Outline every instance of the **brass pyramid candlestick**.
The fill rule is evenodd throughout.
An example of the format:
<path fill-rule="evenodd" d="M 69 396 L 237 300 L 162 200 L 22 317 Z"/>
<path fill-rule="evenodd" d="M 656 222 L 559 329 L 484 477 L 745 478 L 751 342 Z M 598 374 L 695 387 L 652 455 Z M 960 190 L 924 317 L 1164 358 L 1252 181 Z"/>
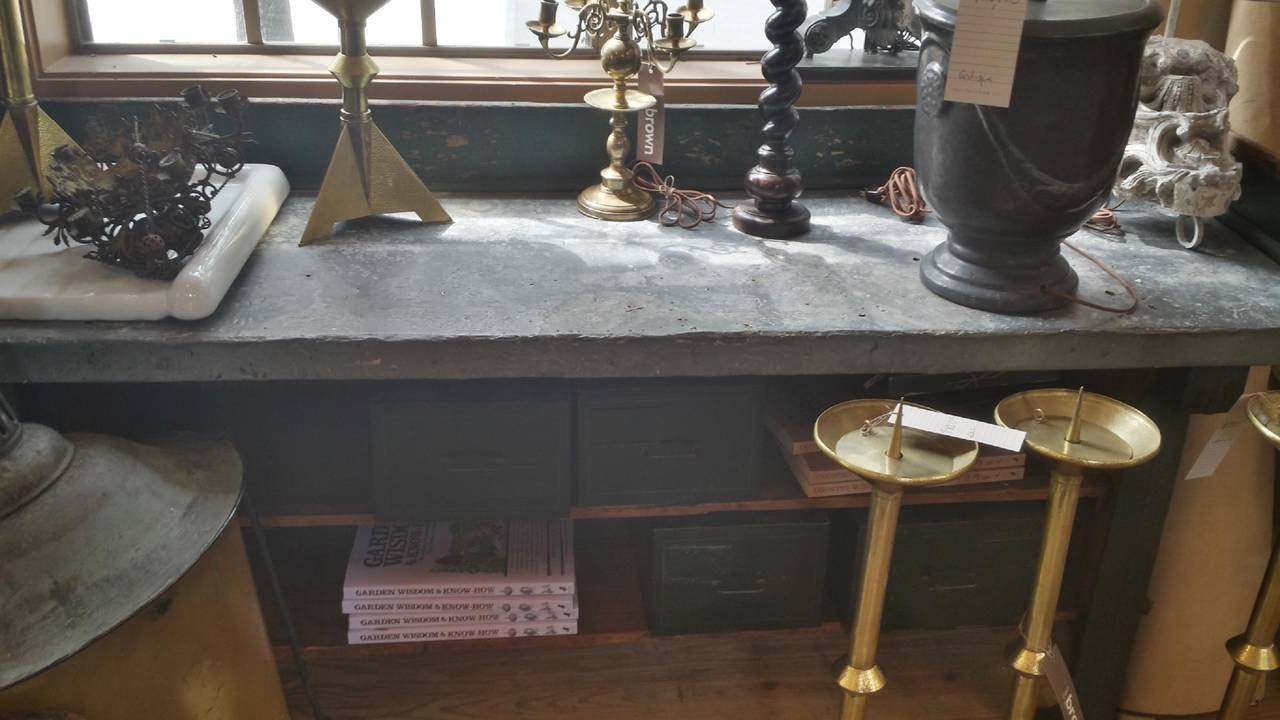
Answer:
<path fill-rule="evenodd" d="M 1267 673 L 1280 668 L 1280 654 L 1274 641 L 1280 626 L 1280 543 L 1271 554 L 1270 563 L 1261 587 L 1245 633 L 1229 641 L 1226 646 L 1236 665 L 1218 715 L 1219 720 L 1239 720 L 1244 717 Z M 1280 390 L 1253 396 L 1247 403 L 1247 413 L 1254 426 L 1272 444 L 1280 450 Z"/>
<path fill-rule="evenodd" d="M 1036 714 L 1038 681 L 1045 675 L 1046 659 L 1052 643 L 1052 633 L 1084 469 L 1113 470 L 1140 465 L 1154 456 L 1162 444 L 1159 428 L 1141 412 L 1106 396 L 1088 393 L 1082 388 L 1078 391 L 1058 389 L 1031 390 L 1005 398 L 996 408 L 995 419 L 998 424 L 1027 432 L 1025 441 L 1030 450 L 1055 462 L 1051 474 L 1047 516 L 1031 603 L 1023 624 L 1023 646 L 1011 662 L 1017 674 L 1009 718 L 1013 720 L 1032 720 Z"/>
<path fill-rule="evenodd" d="M 898 401 L 868 399 L 845 402 L 822 412 L 815 424 L 813 437 L 822 451 L 845 468 L 869 480 L 873 490 L 864 539 L 864 557 L 848 663 L 837 681 L 845 693 L 841 720 L 861 720 L 866 717 L 869 697 L 884 687 L 886 679 L 875 661 L 895 535 L 904 488 L 926 487 L 947 482 L 967 471 L 977 458 L 977 443 L 903 428 Z"/>
<path fill-rule="evenodd" d="M 0 0 L 0 56 L 6 112 L 0 124 L 0 216 L 16 209 L 15 194 L 32 187 L 42 201 L 49 199 L 51 191 L 47 175 L 53 152 L 60 146 L 80 147 L 40 108 L 35 96 L 28 56 L 28 48 L 18 0 Z"/>
<path fill-rule="evenodd" d="M 450 223 L 452 219 L 372 120 L 368 99 L 368 86 L 380 70 L 366 49 L 365 20 L 390 0 L 312 0 L 337 18 L 341 32 L 340 52 L 329 69 L 342 86 L 341 133 L 314 207 L 300 243 L 304 245 L 329 237 L 335 223 L 376 214 L 412 211 L 425 223 Z"/>

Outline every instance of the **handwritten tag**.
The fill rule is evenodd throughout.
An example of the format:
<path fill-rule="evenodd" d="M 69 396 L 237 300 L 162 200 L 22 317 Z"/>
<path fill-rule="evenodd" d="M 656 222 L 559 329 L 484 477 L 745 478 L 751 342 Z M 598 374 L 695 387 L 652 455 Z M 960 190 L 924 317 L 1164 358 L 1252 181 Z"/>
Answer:
<path fill-rule="evenodd" d="M 1213 475 L 1249 423 L 1247 415 L 1247 403 L 1254 393 L 1240 396 L 1223 418 L 1222 423 L 1210 437 L 1192 465 L 1186 477 L 1189 480 L 1205 478 Z"/>
<path fill-rule="evenodd" d="M 1083 715 L 1076 690 L 1065 661 L 1057 645 L 1052 644 L 1046 655 L 1046 661 L 1045 672 L 1051 688 L 1055 695 L 1064 720 L 1083 720 Z"/>
<path fill-rule="evenodd" d="M 642 68 L 638 76 L 639 90 L 655 97 L 656 101 L 654 106 L 641 112 L 639 121 L 637 159 L 655 164 L 662 164 L 664 155 L 665 122 L 664 76 L 655 66 L 646 64 Z"/>
<path fill-rule="evenodd" d="M 1026 13 L 1026 0 L 959 0 L 954 37 L 950 55 L 944 100 L 1000 107 L 1009 107 Z"/>
<path fill-rule="evenodd" d="M 900 406 L 903 410 L 903 423 L 904 427 L 967 440 L 1012 451 L 1019 451 L 1022 447 L 1027 433 L 1021 431 L 908 405 Z M 897 418 L 889 418 L 892 423 Z"/>

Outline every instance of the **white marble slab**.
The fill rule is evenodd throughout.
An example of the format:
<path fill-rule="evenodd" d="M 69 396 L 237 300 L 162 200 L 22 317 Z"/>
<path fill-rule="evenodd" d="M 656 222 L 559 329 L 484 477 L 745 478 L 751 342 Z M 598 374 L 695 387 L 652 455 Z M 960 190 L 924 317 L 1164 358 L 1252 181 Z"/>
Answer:
<path fill-rule="evenodd" d="M 44 235 L 45 227 L 34 219 L 0 225 L 0 319 L 37 320 L 159 320 L 168 317 L 193 320 L 211 316 L 276 215 L 289 192 L 289 184 L 278 166 L 249 164 L 231 181 L 214 200 L 205 240 L 172 281 L 139 278 L 131 271 L 84 258 L 92 246 L 56 247 L 51 236 Z"/>

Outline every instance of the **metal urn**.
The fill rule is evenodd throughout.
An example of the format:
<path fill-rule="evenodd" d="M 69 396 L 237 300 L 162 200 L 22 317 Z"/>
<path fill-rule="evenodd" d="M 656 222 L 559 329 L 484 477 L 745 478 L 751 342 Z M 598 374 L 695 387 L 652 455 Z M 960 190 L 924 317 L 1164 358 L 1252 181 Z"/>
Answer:
<path fill-rule="evenodd" d="M 0 629 L 0 717 L 44 717 L 48 711 L 94 720 L 230 718 L 288 720 L 287 708 L 269 646 L 238 527 L 231 521 L 241 494 L 242 466 L 230 440 L 177 436 L 145 444 L 98 434 L 62 435 L 40 424 L 22 424 L 0 395 Z"/>
<path fill-rule="evenodd" d="M 918 103 L 915 125 L 915 163 L 926 200 L 950 231 L 946 243 L 936 248 L 921 265 L 921 280 L 934 292 L 953 302 L 996 313 L 1033 313 L 1067 304 L 1079 280 L 1060 251 L 1061 241 L 1079 230 L 1107 199 L 1123 155 L 1138 99 L 1140 69 L 1146 40 L 1163 16 L 1156 0 L 1029 0 L 1009 108 L 944 101 L 950 53 L 955 34 L 958 0 L 914 0 L 924 30 L 918 72 Z"/>

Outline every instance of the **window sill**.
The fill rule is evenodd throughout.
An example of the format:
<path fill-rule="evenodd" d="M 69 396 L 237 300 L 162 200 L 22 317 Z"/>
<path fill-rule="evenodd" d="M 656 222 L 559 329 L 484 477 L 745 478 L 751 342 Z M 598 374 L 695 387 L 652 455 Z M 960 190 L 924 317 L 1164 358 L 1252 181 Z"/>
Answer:
<path fill-rule="evenodd" d="M 46 98 L 98 97 L 102 98 L 170 97 L 196 80 L 220 87 L 232 86 L 255 98 L 335 98 L 338 90 L 327 70 L 331 57 L 314 55 L 192 53 L 188 54 L 134 54 L 66 55 L 47 64 L 37 78 L 37 93 Z M 413 57 L 376 57 L 382 72 L 370 88 L 374 99 L 391 100 L 474 102 L 485 101 L 579 103 L 586 92 L 606 84 L 606 77 L 595 59 Z M 764 85 L 758 62 L 723 60 L 690 60 L 681 65 L 666 81 L 666 98 L 670 103 L 755 104 Z M 800 106 L 914 105 L 915 85 L 898 77 L 883 81 L 860 78 L 808 80 Z"/>

